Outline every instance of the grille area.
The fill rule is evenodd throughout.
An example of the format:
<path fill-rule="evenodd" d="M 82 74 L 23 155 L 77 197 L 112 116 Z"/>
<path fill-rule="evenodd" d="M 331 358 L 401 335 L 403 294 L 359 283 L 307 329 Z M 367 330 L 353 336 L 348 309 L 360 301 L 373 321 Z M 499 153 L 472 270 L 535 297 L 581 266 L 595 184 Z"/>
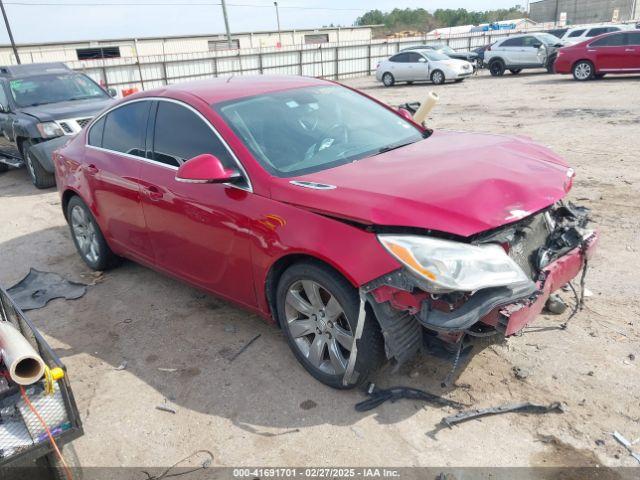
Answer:
<path fill-rule="evenodd" d="M 92 117 L 87 117 L 89 118 L 84 118 L 76 119 L 76 121 L 80 127 L 81 128 L 83 128 L 91 121 Z"/>
<path fill-rule="evenodd" d="M 73 129 L 71 127 L 68 122 L 62 121 L 63 122 L 59 122 L 60 127 L 62 128 L 65 133 L 69 134 L 73 133 Z"/>

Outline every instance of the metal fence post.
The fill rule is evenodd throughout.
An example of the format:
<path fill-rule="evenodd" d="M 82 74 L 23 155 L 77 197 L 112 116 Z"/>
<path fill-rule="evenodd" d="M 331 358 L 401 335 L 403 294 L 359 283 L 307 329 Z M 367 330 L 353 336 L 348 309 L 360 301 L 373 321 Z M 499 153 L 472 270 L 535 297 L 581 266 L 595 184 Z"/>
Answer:
<path fill-rule="evenodd" d="M 299 56 L 299 75 L 303 76 L 303 52 L 302 48 L 300 48 L 298 58 Z"/>
<path fill-rule="evenodd" d="M 218 67 L 217 56 L 215 56 L 212 58 L 213 68 L 213 73 L 214 77 L 218 77 Z"/>
<path fill-rule="evenodd" d="M 168 85 L 168 80 L 166 62 L 164 58 L 163 59 L 161 63 L 164 85 Z"/>
<path fill-rule="evenodd" d="M 336 45 L 334 53 L 335 53 L 334 65 L 335 69 L 335 80 L 339 80 L 339 47 L 340 46 Z"/>
<path fill-rule="evenodd" d="M 258 65 L 259 73 L 262 74 L 263 74 L 263 55 L 261 49 L 261 47 L 258 53 Z"/>

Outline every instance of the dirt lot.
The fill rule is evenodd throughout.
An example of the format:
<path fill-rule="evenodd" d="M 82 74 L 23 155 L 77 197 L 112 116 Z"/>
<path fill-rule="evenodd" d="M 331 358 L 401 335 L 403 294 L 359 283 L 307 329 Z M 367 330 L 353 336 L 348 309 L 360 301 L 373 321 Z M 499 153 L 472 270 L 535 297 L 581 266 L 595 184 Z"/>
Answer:
<path fill-rule="evenodd" d="M 0 284 L 10 287 L 32 268 L 57 272 L 76 281 L 97 282 L 78 301 L 57 300 L 29 314 L 67 364 L 87 434 L 75 443 L 82 463 L 88 466 L 167 466 L 201 448 L 214 453 L 214 465 L 431 466 L 581 465 L 632 466 L 637 464 L 610 436 L 615 429 L 631 440 L 640 436 L 640 350 L 639 346 L 640 228 L 640 77 L 615 78 L 579 84 L 565 77 L 526 73 L 496 79 L 483 75 L 452 86 L 415 85 L 383 89 L 370 77 L 347 82 L 391 104 L 420 99 L 432 88 L 442 96 L 428 123 L 431 127 L 527 135 L 563 154 L 578 173 L 571 199 L 590 207 L 603 239 L 586 281 L 592 295 L 567 330 L 557 329 L 567 316 L 543 316 L 522 335 L 478 352 L 466 362 L 454 388 L 444 391 L 439 386 L 450 364 L 427 356 L 395 374 L 384 370 L 375 380 L 381 386 L 400 384 L 426 389 L 481 407 L 516 401 L 566 402 L 569 410 L 563 414 L 498 416 L 441 431 L 434 437 L 427 435 L 449 411 L 410 401 L 388 404 L 365 415 L 354 412 L 353 405 L 364 397 L 359 391 L 335 392 L 314 381 L 295 361 L 279 331 L 256 317 L 172 279 L 130 262 L 96 279 L 77 256 L 63 218 L 56 190 L 38 191 L 29 184 L 24 169 L 0 175 Z M 232 363 L 230 357 L 258 332 L 262 336 Z M 178 411 L 174 415 L 154 408 L 166 402 Z M 525 379 L 516 379 L 512 369 L 517 366 L 529 373 Z M 126 370 L 116 369 L 126 360 Z"/>

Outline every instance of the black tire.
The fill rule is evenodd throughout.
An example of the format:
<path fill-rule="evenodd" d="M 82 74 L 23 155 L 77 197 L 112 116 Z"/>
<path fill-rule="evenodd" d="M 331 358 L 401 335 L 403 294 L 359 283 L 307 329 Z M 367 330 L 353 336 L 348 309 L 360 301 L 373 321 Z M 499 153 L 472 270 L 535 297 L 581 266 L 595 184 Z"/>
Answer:
<path fill-rule="evenodd" d="M 590 61 L 586 60 L 580 60 L 573 65 L 572 72 L 573 76 L 575 80 L 580 81 L 585 81 L 593 79 L 595 75 L 595 69 L 593 65 Z"/>
<path fill-rule="evenodd" d="M 494 60 L 489 63 L 489 70 L 491 75 L 494 76 L 500 76 L 504 75 L 505 69 L 506 68 L 504 62 L 501 60 Z"/>
<path fill-rule="evenodd" d="M 522 69 L 509 69 L 510 73 L 514 75 L 519 75 L 517 74 L 521 73 Z"/>
<path fill-rule="evenodd" d="M 79 196 L 73 196 L 69 201 L 66 212 L 66 216 L 70 229 L 72 238 L 78 252 L 85 263 L 92 269 L 98 271 L 106 270 L 116 266 L 120 263 L 121 258 L 114 254 L 108 245 L 94 217 L 89 209 Z M 87 229 L 92 228 L 91 235 L 91 240 L 95 239 L 95 252 L 85 252 L 80 243 L 82 240 L 78 238 L 73 226 L 74 220 L 74 209 L 81 209 L 84 213 L 84 218 L 87 225 Z M 95 253 L 95 258 L 91 257 Z"/>
<path fill-rule="evenodd" d="M 355 332 L 359 311 L 360 302 L 358 292 L 345 278 L 329 267 L 319 262 L 303 261 L 292 265 L 283 273 L 278 283 L 276 295 L 277 302 L 276 306 L 278 321 L 296 358 L 313 377 L 324 384 L 337 389 L 348 389 L 356 387 L 364 383 L 383 363 L 385 358 L 384 349 L 384 341 L 377 321 L 368 314 L 364 323 L 362 335 L 357 344 L 358 352 L 354 372 L 358 372 L 358 376 L 345 386 L 343 382 L 344 373 L 338 374 L 330 374 L 321 370 L 310 362 L 296 342 L 291 332 L 286 311 L 286 302 L 288 292 L 295 284 L 304 280 L 315 282 L 327 293 L 335 297 L 344 313 L 341 319 L 342 323 L 346 320 L 351 332 Z M 317 335 L 315 332 L 310 334 L 315 339 Z M 323 356 L 329 352 L 323 348 Z"/>
<path fill-rule="evenodd" d="M 29 149 L 34 143 L 29 140 L 24 140 L 21 145 L 21 150 L 27 171 L 34 186 L 39 189 L 49 188 L 55 186 L 55 175 L 45 170 L 40 163 L 37 158 L 29 153 Z"/>
<path fill-rule="evenodd" d="M 394 85 L 395 83 L 395 79 L 393 75 L 389 72 L 385 72 L 382 77 L 382 81 L 385 87 L 390 87 Z"/>
<path fill-rule="evenodd" d="M 550 57 L 547 62 L 546 67 L 547 72 L 551 74 L 554 74 L 555 72 L 554 66 L 556 59 L 557 56 L 553 55 L 555 56 Z"/>
<path fill-rule="evenodd" d="M 67 480 L 66 470 L 54 451 L 36 460 L 36 466 L 40 469 L 47 472 L 48 476 L 51 480 Z M 83 477 L 78 456 L 74 447 L 72 444 L 66 444 L 61 447 L 61 452 L 67 465 L 71 471 L 74 480 L 83 480 Z"/>
<path fill-rule="evenodd" d="M 440 70 L 435 70 L 431 73 L 430 78 L 433 84 L 437 85 L 444 84 L 446 80 L 445 74 Z"/>
<path fill-rule="evenodd" d="M 4 163 L 0 163 L 0 173 L 2 173 L 8 171 L 9 167 L 8 165 Z"/>

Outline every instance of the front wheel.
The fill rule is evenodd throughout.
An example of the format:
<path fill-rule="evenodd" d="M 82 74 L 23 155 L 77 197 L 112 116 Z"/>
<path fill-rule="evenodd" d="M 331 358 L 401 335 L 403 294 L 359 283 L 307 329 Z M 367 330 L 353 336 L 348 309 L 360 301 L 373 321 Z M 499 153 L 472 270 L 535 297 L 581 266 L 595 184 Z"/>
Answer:
<path fill-rule="evenodd" d="M 91 269 L 99 271 L 104 270 L 116 265 L 120 259 L 110 249 L 94 217 L 89 209 L 83 201 L 77 196 L 73 196 L 69 202 L 67 208 L 67 218 L 71 231 L 71 235 L 78 252 L 83 260 Z"/>
<path fill-rule="evenodd" d="M 431 77 L 430 77 L 433 84 L 439 85 L 445 83 L 445 77 L 444 73 L 440 70 L 436 70 L 432 72 Z"/>
<path fill-rule="evenodd" d="M 35 156 L 30 153 L 30 149 L 33 144 L 34 143 L 28 140 L 22 143 L 22 153 L 29 175 L 34 186 L 39 189 L 49 188 L 55 186 L 55 175 L 45 170 Z"/>
<path fill-rule="evenodd" d="M 352 388 L 362 384 L 384 361 L 384 343 L 376 320 L 369 317 L 365 320 L 361 337 L 357 344 L 357 355 L 354 371 L 358 373 L 345 386 L 343 381 L 353 349 L 354 334 L 356 330 L 360 303 L 358 292 L 346 279 L 327 266 L 314 262 L 301 262 L 293 265 L 285 271 L 278 282 L 277 293 L 277 314 L 279 323 L 296 358 L 311 375 L 322 383 L 337 389 Z"/>
<path fill-rule="evenodd" d="M 588 61 L 584 60 L 576 63 L 573 68 L 572 72 L 575 80 L 582 81 L 591 80 L 595 75 L 593 64 Z"/>
<path fill-rule="evenodd" d="M 388 73 L 383 74 L 382 79 L 383 84 L 387 87 L 390 87 L 394 85 L 395 81 L 395 79 L 391 73 L 387 72 Z"/>
<path fill-rule="evenodd" d="M 491 75 L 494 76 L 501 76 L 504 74 L 505 68 L 505 64 L 500 60 L 495 60 L 489 64 L 489 70 Z"/>

